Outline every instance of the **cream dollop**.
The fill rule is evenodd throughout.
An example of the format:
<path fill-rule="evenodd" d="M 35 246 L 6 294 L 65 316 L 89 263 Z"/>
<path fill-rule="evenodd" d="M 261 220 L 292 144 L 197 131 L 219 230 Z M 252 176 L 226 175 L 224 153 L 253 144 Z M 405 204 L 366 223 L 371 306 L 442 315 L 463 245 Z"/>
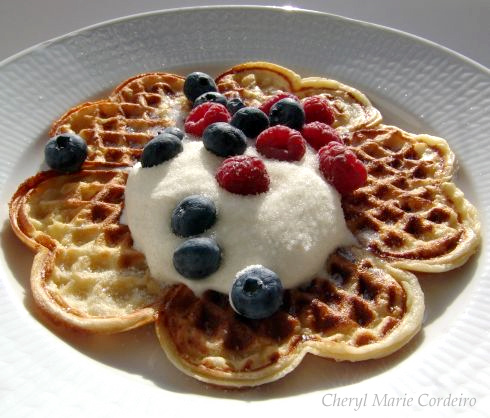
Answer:
<path fill-rule="evenodd" d="M 329 255 L 339 246 L 352 244 L 354 239 L 346 226 L 338 192 L 324 180 L 317 167 L 316 155 L 309 150 L 302 161 L 295 163 L 264 159 L 270 179 L 270 188 L 268 192 L 253 196 L 245 196 L 233 194 L 219 187 L 214 176 L 223 159 L 207 151 L 200 140 L 184 140 L 184 151 L 171 160 L 150 168 L 144 168 L 138 163 L 130 170 L 125 193 L 125 216 L 134 241 L 134 247 L 145 254 L 152 276 L 165 283 L 183 282 L 198 295 L 209 288 L 228 294 L 237 273 L 248 266 L 259 264 L 271 269 L 280 277 L 284 288 L 291 288 L 306 282 L 322 270 Z M 201 235 L 215 238 L 222 251 L 222 261 L 218 271 L 203 279 L 193 280 L 181 276 L 173 266 L 173 251 L 186 239 L 174 235 L 170 227 L 172 211 L 183 198 L 195 194 L 201 194 L 213 200 L 217 209 L 217 219 L 215 224 Z M 253 146 L 249 146 L 246 154 L 258 156 Z"/>

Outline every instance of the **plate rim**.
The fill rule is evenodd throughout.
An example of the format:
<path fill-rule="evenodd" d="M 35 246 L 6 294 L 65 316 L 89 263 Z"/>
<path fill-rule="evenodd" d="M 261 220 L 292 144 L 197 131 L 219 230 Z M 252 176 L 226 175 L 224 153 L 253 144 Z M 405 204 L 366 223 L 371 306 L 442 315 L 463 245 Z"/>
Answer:
<path fill-rule="evenodd" d="M 288 13 L 292 12 L 297 13 L 317 15 L 322 15 L 335 20 L 350 22 L 390 32 L 406 37 L 410 38 L 414 41 L 423 43 L 441 49 L 475 67 L 490 76 L 490 69 L 477 61 L 468 57 L 463 54 L 436 42 L 412 33 L 388 26 L 349 17 L 337 14 L 309 9 L 290 6 L 258 5 L 209 5 L 205 6 L 191 6 L 154 10 L 140 13 L 136 13 L 106 20 L 79 28 L 61 35 L 53 37 L 30 46 L 7 57 L 0 61 L 0 68 L 20 58 L 36 49 L 46 47 L 52 44 L 77 35 L 102 27 L 150 16 L 183 13 L 190 13 L 201 10 L 218 10 L 222 9 L 227 10 L 269 10 Z"/>

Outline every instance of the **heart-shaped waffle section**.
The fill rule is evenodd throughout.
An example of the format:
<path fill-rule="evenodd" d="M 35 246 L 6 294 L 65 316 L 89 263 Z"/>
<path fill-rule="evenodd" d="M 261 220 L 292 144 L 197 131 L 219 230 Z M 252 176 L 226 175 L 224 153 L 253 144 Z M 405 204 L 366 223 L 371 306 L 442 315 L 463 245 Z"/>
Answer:
<path fill-rule="evenodd" d="M 141 155 L 144 145 L 160 131 L 169 126 L 173 126 L 189 111 L 189 104 L 182 91 L 184 79 L 176 75 L 165 73 L 146 73 L 134 77 L 127 80 L 114 89 L 109 99 L 84 103 L 71 109 L 53 124 L 49 133 L 51 137 L 60 133 L 73 132 L 78 134 L 85 139 L 88 147 L 88 156 L 83 168 L 91 168 L 99 166 L 110 167 L 130 166 L 137 162 Z"/>
<path fill-rule="evenodd" d="M 364 246 L 382 257 L 388 259 L 397 267 L 414 271 L 431 272 L 441 272 L 455 268 L 465 263 L 478 247 L 480 226 L 476 209 L 465 199 L 463 194 L 451 181 L 454 168 L 454 156 L 444 139 L 426 135 L 412 135 L 394 127 L 381 125 L 377 128 L 356 131 L 345 137 L 345 141 L 364 163 L 368 172 L 368 180 L 365 186 L 344 197 L 342 203 L 347 225 Z"/>
<path fill-rule="evenodd" d="M 381 122 L 381 115 L 378 110 L 373 107 L 367 97 L 358 90 L 334 80 L 318 77 L 302 78 L 291 70 L 275 64 L 264 62 L 248 62 L 234 67 L 215 78 L 219 91 L 229 98 L 241 98 L 246 105 L 258 107 L 268 99 L 281 92 L 293 93 L 301 99 L 311 96 L 321 96 L 327 100 L 335 114 L 335 121 L 332 126 L 340 132 L 351 131 L 361 128 L 374 126 Z"/>
<path fill-rule="evenodd" d="M 328 259 L 327 266 L 328 279 L 316 279 L 303 288 L 287 290 L 281 310 L 265 320 L 250 320 L 237 315 L 229 305 L 227 296 L 210 290 L 199 299 L 184 285 L 175 286 L 167 293 L 156 323 L 157 331 L 161 345 L 169 358 L 179 369 L 199 380 L 222 386 L 254 386 L 276 380 L 293 370 L 307 353 L 337 360 L 357 361 L 382 357 L 394 352 L 410 340 L 420 328 L 424 309 L 423 295 L 415 275 L 392 267 L 366 252 L 355 248 L 340 249 Z"/>
<path fill-rule="evenodd" d="M 150 277 L 144 255 L 132 249 L 132 240 L 128 227 L 119 223 L 127 173 L 120 171 L 102 171 L 92 170 L 69 175 L 61 175 L 51 172 L 40 173 L 20 186 L 10 203 L 10 217 L 14 230 L 20 239 L 36 252 L 31 275 L 31 286 L 35 302 L 51 319 L 66 326 L 85 331 L 109 333 L 124 331 L 153 321 L 156 305 L 162 294 L 162 287 Z"/>

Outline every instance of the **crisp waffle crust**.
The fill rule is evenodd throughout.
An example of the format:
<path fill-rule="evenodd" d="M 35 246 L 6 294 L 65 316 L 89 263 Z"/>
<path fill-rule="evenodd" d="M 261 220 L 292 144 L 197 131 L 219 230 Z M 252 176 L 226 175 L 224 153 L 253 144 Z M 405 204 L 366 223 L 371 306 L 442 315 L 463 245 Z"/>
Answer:
<path fill-rule="evenodd" d="M 279 92 L 290 92 L 301 98 L 320 95 L 329 102 L 335 113 L 335 126 L 348 145 L 367 166 L 368 184 L 342 199 L 347 224 L 360 246 L 339 249 L 326 260 L 324 272 L 300 288 L 286 289 L 282 309 L 264 320 L 246 320 L 231 309 L 227 296 L 210 290 L 198 297 L 184 285 L 162 286 L 151 278 L 144 255 L 134 249 L 128 227 L 120 222 L 128 169 L 138 160 L 145 144 L 157 133 L 167 127 L 181 124 L 191 105 L 182 92 L 184 80 L 181 76 L 159 72 L 136 75 L 120 84 L 106 99 L 81 104 L 70 109 L 52 125 L 50 136 L 65 132 L 76 132 L 84 138 L 88 146 L 88 157 L 80 172 L 71 174 L 42 172 L 20 184 L 9 205 L 11 226 L 23 243 L 36 252 L 31 275 L 31 286 L 35 302 L 51 320 L 71 329 L 102 333 L 122 332 L 154 321 L 161 346 L 169 358 L 180 370 L 202 381 L 222 386 L 254 386 L 279 379 L 296 367 L 307 353 L 336 360 L 359 361 L 388 355 L 407 343 L 420 330 L 424 309 L 423 295 L 416 277 L 406 270 L 432 272 L 445 271 L 460 266 L 476 251 L 480 240 L 480 227 L 476 210 L 452 182 L 455 164 L 454 156 L 445 140 L 432 136 L 411 134 L 394 127 L 382 125 L 380 113 L 361 92 L 334 80 L 316 77 L 302 78 L 291 70 L 266 62 L 248 62 L 231 68 L 216 78 L 219 90 L 229 98 L 240 97 L 247 105 L 258 106 Z"/>
<path fill-rule="evenodd" d="M 282 309 L 266 320 L 247 320 L 234 313 L 225 296 L 215 292 L 207 292 L 202 298 L 198 298 L 185 286 L 176 286 L 168 292 L 156 323 L 157 332 L 163 349 L 174 364 L 186 373 L 202 381 L 222 386 L 254 386 L 275 380 L 290 372 L 299 364 L 306 353 L 310 353 L 335 360 L 357 361 L 382 357 L 392 353 L 409 341 L 420 328 L 424 309 L 423 294 L 416 278 L 413 274 L 396 269 L 367 253 L 355 248 L 343 248 L 331 256 L 327 263 L 328 279 L 316 279 L 304 287 L 287 291 Z"/>
<path fill-rule="evenodd" d="M 378 110 L 373 107 L 365 95 L 351 87 L 331 79 L 316 77 L 303 78 L 290 70 L 275 64 L 260 62 L 249 62 L 234 67 L 216 78 L 216 82 L 220 91 L 229 98 L 241 98 L 247 106 L 258 106 L 269 98 L 281 91 L 293 93 L 301 99 L 310 96 L 321 96 L 328 101 L 335 113 L 335 121 L 333 125 L 339 132 L 353 131 L 358 128 L 376 126 L 381 120 L 381 115 Z"/>
<path fill-rule="evenodd" d="M 364 163 L 368 171 L 368 183 L 343 199 L 344 216 L 350 229 L 362 244 L 376 254 L 390 261 L 396 266 L 408 270 L 426 272 L 442 272 L 461 266 L 476 250 L 480 241 L 480 225 L 476 209 L 465 199 L 463 194 L 451 181 L 454 170 L 454 156 L 446 141 L 441 138 L 425 135 L 413 135 L 391 126 L 381 125 L 375 128 L 359 130 L 346 137 L 346 142 Z"/>
<path fill-rule="evenodd" d="M 26 181 L 15 194 L 10 204 L 10 217 L 15 232 L 28 246 L 37 251 L 31 273 L 31 286 L 34 298 L 39 307 L 55 321 L 69 327 L 88 331 L 110 333 L 124 331 L 153 321 L 157 303 L 162 293 L 162 287 L 150 277 L 144 256 L 132 248 L 132 240 L 127 226 L 119 223 L 127 174 L 122 171 L 104 171 L 92 170 L 69 175 L 58 175 L 52 172 L 41 173 Z"/>
<path fill-rule="evenodd" d="M 105 167 L 121 167 L 133 165 L 139 158 L 145 144 L 160 131 L 166 127 L 175 125 L 179 112 L 185 112 L 189 110 L 189 105 L 182 91 L 184 80 L 181 76 L 165 73 L 145 73 L 131 78 L 117 86 L 107 99 L 83 103 L 67 111 L 60 119 L 53 123 L 49 135 L 53 136 L 60 133 L 75 132 L 84 138 L 88 147 L 88 156 L 84 168 Z"/>

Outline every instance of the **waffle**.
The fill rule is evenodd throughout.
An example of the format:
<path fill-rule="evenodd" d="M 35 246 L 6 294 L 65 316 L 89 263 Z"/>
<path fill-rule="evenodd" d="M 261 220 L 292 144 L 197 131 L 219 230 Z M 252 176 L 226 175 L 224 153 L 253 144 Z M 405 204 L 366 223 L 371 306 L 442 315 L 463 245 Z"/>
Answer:
<path fill-rule="evenodd" d="M 84 331 L 108 333 L 121 332 L 153 321 L 157 304 L 162 294 L 162 287 L 150 277 L 144 255 L 132 249 L 132 241 L 128 227 L 119 223 L 123 202 L 123 195 L 127 173 L 120 171 L 98 171 L 92 170 L 69 175 L 60 175 L 53 172 L 43 172 L 26 181 L 18 190 L 10 203 L 10 213 L 11 223 L 17 236 L 36 253 L 31 274 L 31 286 L 35 302 L 51 319 L 68 327 Z"/>
<path fill-rule="evenodd" d="M 302 78 L 291 70 L 274 64 L 263 62 L 250 62 L 235 66 L 216 78 L 216 81 L 219 91 L 229 98 L 241 98 L 246 105 L 258 107 L 269 98 L 280 92 L 290 92 L 302 99 L 309 96 L 320 96 L 326 99 L 334 110 L 335 120 L 332 126 L 340 132 L 344 132 L 377 125 L 381 120 L 381 115 L 378 110 L 373 107 L 367 97 L 358 90 L 334 80 L 317 77 Z"/>
<path fill-rule="evenodd" d="M 250 320 L 237 315 L 228 304 L 228 296 L 209 290 L 199 299 L 184 285 L 176 285 L 167 293 L 156 322 L 156 327 L 161 346 L 175 366 L 194 378 L 220 386 L 255 386 L 275 380 L 290 372 L 299 364 L 306 353 L 336 360 L 358 361 L 386 356 L 403 346 L 420 329 L 424 308 L 423 295 L 416 278 L 413 274 L 396 269 L 364 251 L 352 248 L 338 250 L 327 262 L 328 278 L 314 280 L 306 287 L 285 291 L 283 308 L 265 320 Z"/>
<path fill-rule="evenodd" d="M 453 154 L 444 140 L 426 135 L 413 135 L 392 127 L 380 125 L 381 115 L 359 91 L 335 81 L 318 77 L 304 78 L 287 69 L 267 62 L 239 64 L 216 78 L 219 89 L 229 98 L 240 97 L 248 105 L 257 106 L 280 91 L 293 93 L 302 98 L 319 94 L 329 101 L 335 112 L 334 125 L 351 148 L 366 165 L 369 175 L 367 185 L 342 199 L 347 224 L 363 248 L 341 248 L 327 260 L 325 275 L 300 288 L 286 290 L 283 305 L 274 315 L 263 320 L 250 320 L 236 315 L 229 305 L 227 296 L 210 290 L 198 297 L 184 285 L 162 286 L 150 277 L 144 256 L 133 248 L 129 228 L 120 223 L 127 169 L 137 161 L 146 142 L 166 126 L 180 125 L 191 106 L 182 92 L 184 78 L 166 73 L 147 73 L 130 78 L 121 84 L 104 100 L 84 103 L 71 109 L 52 125 L 50 136 L 64 132 L 76 132 L 87 141 L 89 152 L 81 172 L 65 175 L 48 172 L 40 173 L 22 184 L 10 202 L 10 221 L 17 236 L 36 253 L 31 274 L 31 286 L 36 304 L 54 321 L 72 329 L 106 333 L 121 332 L 154 321 L 161 346 L 173 363 L 184 372 L 200 380 L 222 386 L 254 386 L 278 379 L 293 370 L 307 353 L 340 361 L 359 361 L 388 355 L 407 343 L 420 328 L 424 309 L 423 295 L 415 276 L 408 271 L 444 271 L 462 265 L 476 249 L 479 242 L 479 225 L 475 209 L 451 181 L 455 166 Z"/>
<path fill-rule="evenodd" d="M 451 181 L 454 170 L 454 156 L 445 140 L 433 136 L 409 134 L 395 127 L 381 126 L 374 129 L 359 130 L 346 136 L 346 142 L 364 163 L 368 171 L 368 180 L 365 186 L 344 197 L 342 203 L 347 224 L 362 245 L 378 255 L 391 261 L 394 266 L 408 270 L 424 272 L 441 272 L 453 269 L 465 263 L 478 247 L 480 238 L 479 232 L 480 226 L 476 209 L 465 199 L 463 194 Z"/>
<path fill-rule="evenodd" d="M 182 118 L 181 114 L 188 111 L 189 104 L 182 91 L 184 79 L 176 75 L 165 73 L 146 73 L 131 78 L 117 86 L 107 99 L 83 103 L 71 109 L 52 125 L 49 135 L 52 137 L 60 133 L 73 132 L 78 134 L 85 139 L 88 149 L 88 156 L 83 168 L 112 167 L 131 166 L 139 160 L 144 145 L 160 131 L 169 126 L 173 126 Z"/>

